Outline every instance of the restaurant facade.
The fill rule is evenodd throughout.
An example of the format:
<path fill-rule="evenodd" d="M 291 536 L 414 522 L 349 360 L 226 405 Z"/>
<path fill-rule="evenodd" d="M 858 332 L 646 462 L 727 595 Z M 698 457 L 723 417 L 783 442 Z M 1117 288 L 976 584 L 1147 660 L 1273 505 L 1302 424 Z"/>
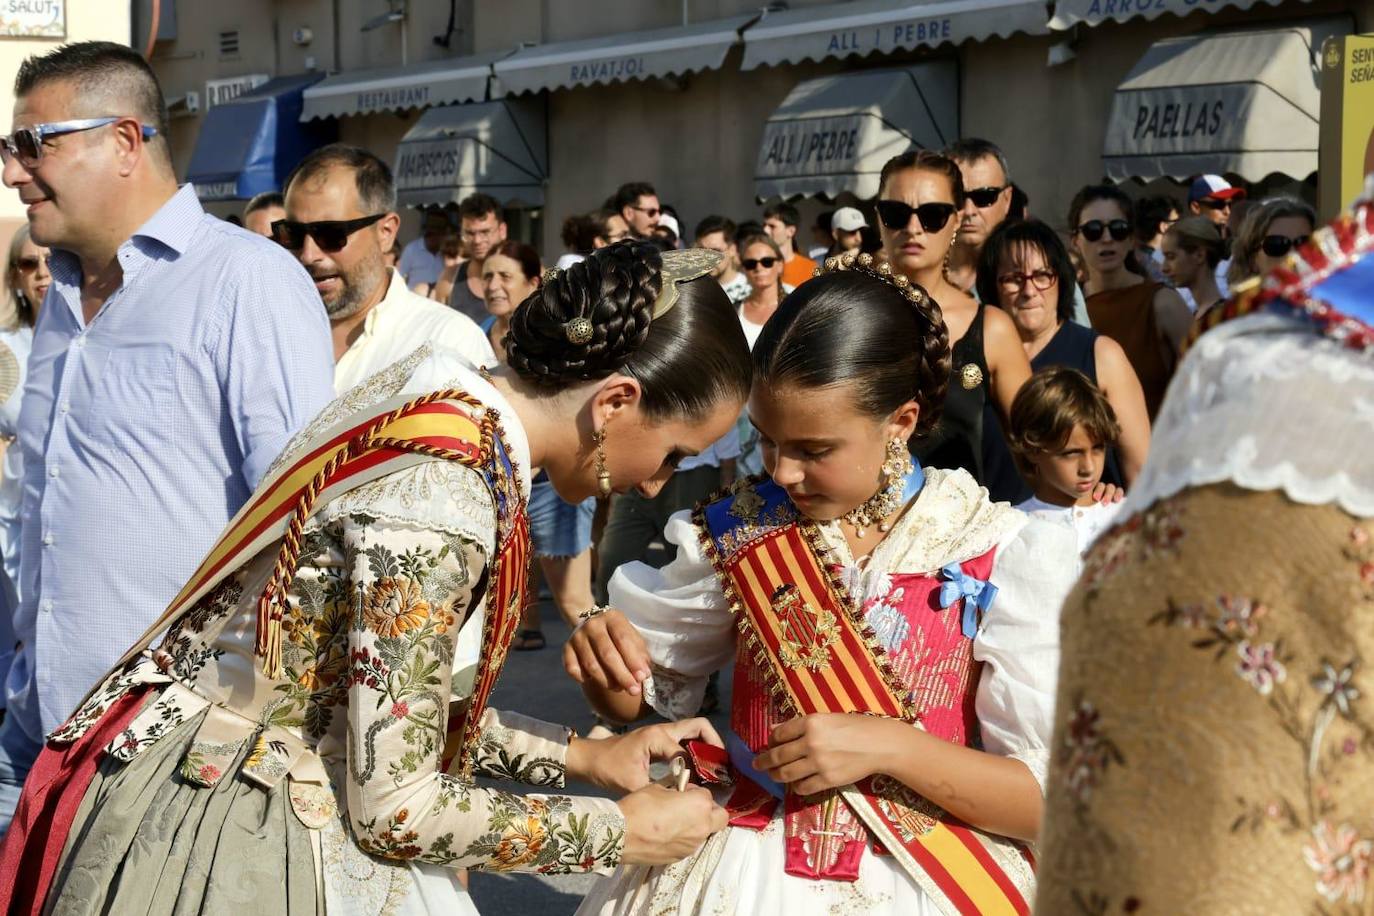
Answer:
<path fill-rule="evenodd" d="M 503 201 L 518 235 L 538 243 L 548 261 L 559 253 L 558 228 L 566 215 L 595 208 L 624 181 L 646 180 L 691 223 L 709 213 L 757 217 L 762 200 L 793 199 L 806 213 L 874 195 L 882 162 L 913 145 L 938 148 L 960 136 L 986 137 L 1002 145 L 1033 212 L 1062 227 L 1069 199 L 1081 184 L 1106 178 L 1135 189 L 1171 189 L 1200 172 L 1216 172 L 1267 189 L 1315 196 L 1321 44 L 1330 36 L 1374 30 L 1374 1 L 1280 0 L 934 0 L 925 2 L 793 0 L 782 10 L 740 0 L 508 0 L 404 5 L 357 1 L 244 0 L 232 10 L 205 4 L 208 18 L 182 15 L 182 33 L 159 43 L 152 59 L 172 102 L 182 105 L 172 133 L 177 165 L 215 212 L 227 212 L 283 176 L 306 149 L 334 138 L 365 146 L 392 162 L 406 209 L 450 205 L 479 188 Z M 258 81 L 231 99 L 186 114 L 185 95 L 208 83 L 246 76 Z M 249 21 L 272 21 L 271 36 L 239 35 L 236 61 L 193 49 L 223 47 L 224 34 Z"/>

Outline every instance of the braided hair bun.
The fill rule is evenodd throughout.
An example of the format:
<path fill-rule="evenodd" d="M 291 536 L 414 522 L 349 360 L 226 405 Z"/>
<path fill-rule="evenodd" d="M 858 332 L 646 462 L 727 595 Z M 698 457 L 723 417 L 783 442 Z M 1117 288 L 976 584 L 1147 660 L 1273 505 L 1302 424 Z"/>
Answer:
<path fill-rule="evenodd" d="M 575 382 L 602 379 L 621 369 L 644 341 L 649 331 L 653 309 L 662 287 L 662 257 L 658 246 L 646 241 L 626 240 L 596 251 L 567 270 L 554 274 L 515 309 L 505 344 L 508 364 L 526 380 L 545 387 L 562 387 Z M 577 319 L 586 319 L 570 331 L 570 325 Z"/>

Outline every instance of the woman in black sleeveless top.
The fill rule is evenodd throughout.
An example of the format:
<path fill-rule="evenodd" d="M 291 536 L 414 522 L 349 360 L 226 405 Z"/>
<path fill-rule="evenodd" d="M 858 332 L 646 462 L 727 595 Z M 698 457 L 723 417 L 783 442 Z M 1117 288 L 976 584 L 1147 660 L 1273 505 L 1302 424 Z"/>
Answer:
<path fill-rule="evenodd" d="M 1072 321 L 1075 274 L 1067 251 L 1058 235 L 1045 223 L 1034 219 L 1000 225 L 989 238 L 980 257 L 977 282 L 980 298 L 997 303 L 1012 318 L 1034 371 L 1051 366 L 1067 366 L 1083 372 L 1099 386 L 1114 410 L 1122 431 L 1117 447 L 1110 452 L 1102 481 L 1129 488 L 1144 463 L 1149 447 L 1150 425 L 1143 390 L 1120 344 Z"/>
<path fill-rule="evenodd" d="M 1013 324 L 997 309 L 986 309 L 948 280 L 943 272 L 965 202 L 962 175 L 953 160 L 923 149 L 896 156 L 883 167 L 877 205 L 884 251 L 892 270 L 924 288 L 940 306 L 952 344 L 952 375 L 939 426 L 929 435 L 912 441 L 912 451 L 924 465 L 948 469 L 965 468 L 980 484 L 988 485 L 983 458 L 985 440 L 991 433 L 983 412 L 990 401 L 1004 416 L 1031 369 Z M 993 499 L 1009 498 L 993 490 Z"/>

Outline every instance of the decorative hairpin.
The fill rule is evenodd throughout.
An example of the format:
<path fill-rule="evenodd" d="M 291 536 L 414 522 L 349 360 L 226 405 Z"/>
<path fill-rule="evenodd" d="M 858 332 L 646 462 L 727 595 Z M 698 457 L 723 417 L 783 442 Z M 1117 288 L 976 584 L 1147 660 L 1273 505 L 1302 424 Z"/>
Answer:
<path fill-rule="evenodd" d="M 681 296 L 677 285 L 708 275 L 718 266 L 723 257 L 722 253 L 706 249 L 673 250 L 663 253 L 661 270 L 662 286 L 651 313 L 651 320 L 657 320 L 673 308 Z M 566 340 L 572 345 L 582 345 L 591 341 L 594 336 L 594 328 L 590 320 L 583 316 L 575 316 L 564 323 L 562 327 Z M 551 267 L 541 274 L 541 282 L 547 284 L 555 280 L 563 271 Z"/>
<path fill-rule="evenodd" d="M 875 259 L 872 255 L 865 253 L 856 255 L 852 251 L 844 254 L 830 257 L 815 272 L 815 276 L 847 270 L 851 270 L 873 276 L 895 287 L 903 296 L 916 305 L 927 305 L 930 300 L 926 291 L 903 274 L 893 272 L 888 262 Z"/>

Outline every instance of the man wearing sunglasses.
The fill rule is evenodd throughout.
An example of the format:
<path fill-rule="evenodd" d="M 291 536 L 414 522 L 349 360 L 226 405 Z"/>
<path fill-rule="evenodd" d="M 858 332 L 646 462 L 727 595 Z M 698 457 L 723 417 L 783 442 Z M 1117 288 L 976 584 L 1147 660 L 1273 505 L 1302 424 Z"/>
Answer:
<path fill-rule="evenodd" d="M 644 182 L 631 182 L 621 186 L 611 200 L 606 208 L 620 215 L 629 227 L 631 234 L 637 238 L 649 238 L 653 236 L 658 225 L 662 211 L 655 188 L 651 184 Z"/>
<path fill-rule="evenodd" d="M 6 685 L 8 714 L 0 728 L 0 832 L 6 831 L 18 790 L 44 738 L 165 608 L 294 432 L 333 398 L 327 323 L 305 273 L 277 245 L 205 213 L 190 185 L 178 189 L 166 138 L 167 116 L 161 88 L 147 63 L 131 48 L 107 42 L 80 42 L 23 61 L 16 78 L 11 133 L 0 139 L 3 179 L 25 205 L 33 242 L 50 247 L 52 282 L 39 315 L 18 432 L 24 465 L 19 608 L 13 620 L 20 647 Z"/>
<path fill-rule="evenodd" d="M 1215 224 L 1225 238 L 1229 233 L 1228 225 L 1232 203 L 1245 198 L 1246 194 L 1244 189 L 1232 185 L 1220 175 L 1206 174 L 1198 177 L 1191 183 L 1188 197 L 1189 209 L 1192 214 L 1205 216 Z"/>
<path fill-rule="evenodd" d="M 957 164 L 962 176 L 965 193 L 964 205 L 959 214 L 960 221 L 955 246 L 951 249 L 948 278 L 960 289 L 975 295 L 977 264 L 983 246 L 993 230 L 1007 218 L 1011 204 L 1012 188 L 1006 159 L 999 147 L 987 140 L 976 138 L 963 138 L 950 145 L 944 153 Z"/>
<path fill-rule="evenodd" d="M 335 360 L 334 383 L 339 394 L 428 344 L 453 350 L 477 366 L 494 364 L 495 358 L 486 336 L 471 319 L 448 307 L 410 291 L 399 271 L 387 267 L 382 254 L 392 248 L 399 225 L 394 182 L 390 168 L 372 152 L 336 143 L 309 154 L 288 177 L 285 192 L 286 218 L 273 224 L 274 239 L 293 254 L 310 275 L 329 319 Z"/>

